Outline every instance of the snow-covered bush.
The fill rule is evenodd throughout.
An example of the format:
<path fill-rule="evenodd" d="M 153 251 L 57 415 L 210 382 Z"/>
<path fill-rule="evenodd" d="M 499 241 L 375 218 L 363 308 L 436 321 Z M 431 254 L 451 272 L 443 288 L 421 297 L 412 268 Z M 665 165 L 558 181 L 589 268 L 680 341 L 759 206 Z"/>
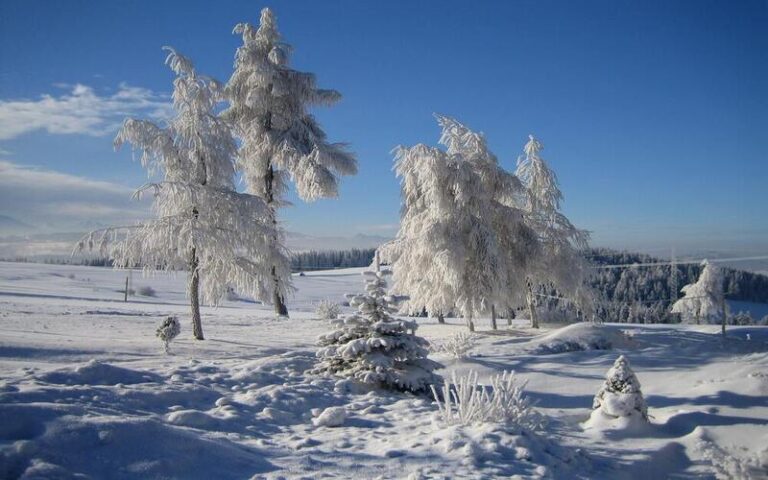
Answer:
<path fill-rule="evenodd" d="M 470 352 L 474 346 L 475 342 L 474 336 L 465 332 L 460 332 L 439 343 L 433 343 L 432 350 L 435 352 L 446 353 L 457 359 L 462 359 L 470 356 Z"/>
<path fill-rule="evenodd" d="M 685 323 L 723 323 L 723 333 L 725 328 L 724 310 L 725 306 L 723 287 L 722 270 L 704 259 L 703 268 L 697 281 L 682 288 L 684 295 L 672 305 L 671 313 L 679 313 Z"/>
<path fill-rule="evenodd" d="M 630 367 L 629 361 L 622 354 L 607 373 L 605 382 L 594 398 L 593 403 L 593 409 L 609 419 L 614 419 L 624 417 L 638 417 L 645 421 L 648 421 L 647 407 L 639 381 Z"/>
<path fill-rule="evenodd" d="M 150 286 L 144 286 L 139 288 L 138 293 L 141 296 L 151 297 L 155 297 L 156 295 L 156 291 Z"/>
<path fill-rule="evenodd" d="M 320 348 L 316 355 L 321 359 L 313 373 L 329 373 L 367 384 L 404 391 L 425 392 L 440 379 L 433 371 L 442 365 L 427 358 L 429 344 L 425 339 L 408 332 L 416 329 L 418 325 L 415 321 L 395 319 L 391 316 L 395 311 L 391 298 L 385 294 L 387 271 L 366 271 L 366 293 L 350 296 L 350 305 L 357 308 L 357 313 L 340 319 L 331 320 L 334 330 L 330 333 L 320 336 L 318 342 Z"/>
<path fill-rule="evenodd" d="M 432 386 L 432 392 L 439 409 L 439 416 L 444 423 L 467 425 L 478 423 L 500 423 L 517 426 L 530 430 L 538 429 L 542 422 L 540 415 L 533 409 L 530 401 L 524 394 L 525 382 L 518 382 L 513 372 L 505 372 L 490 377 L 490 387 L 477 384 L 477 373 L 471 370 L 468 374 L 458 377 L 453 372 L 452 383 L 446 379 L 440 392 Z"/>
<path fill-rule="evenodd" d="M 340 306 L 336 303 L 329 300 L 321 300 L 318 304 L 315 313 L 319 319 L 326 320 L 332 320 L 337 319 L 341 312 Z"/>
<path fill-rule="evenodd" d="M 164 350 L 166 353 L 170 353 L 170 342 L 180 334 L 180 324 L 177 318 L 173 316 L 170 316 L 163 320 L 163 321 L 156 331 L 156 335 L 163 343 Z"/>

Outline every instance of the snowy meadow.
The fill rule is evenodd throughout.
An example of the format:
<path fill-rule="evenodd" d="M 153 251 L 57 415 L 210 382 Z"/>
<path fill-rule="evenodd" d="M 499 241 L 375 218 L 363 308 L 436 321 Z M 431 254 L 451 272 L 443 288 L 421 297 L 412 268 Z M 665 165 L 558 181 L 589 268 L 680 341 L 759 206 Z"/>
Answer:
<path fill-rule="evenodd" d="M 181 334 L 171 344 L 171 354 L 166 355 L 154 331 L 166 316 L 187 314 L 183 277 L 132 275 L 133 290 L 151 286 L 155 296 L 134 295 L 122 302 L 126 273 L 105 268 L 0 263 L 0 402 L 1 474 L 3 478 L 354 478 L 526 478 L 762 478 L 768 438 L 768 328 L 732 326 L 723 340 L 716 325 L 547 325 L 535 332 L 523 318 L 490 331 L 488 319 L 479 319 L 470 349 L 457 356 L 455 350 L 435 348 L 430 357 L 444 366 L 435 372 L 450 380 L 475 372 L 478 384 L 489 384 L 492 376 L 513 370 L 538 420 L 533 424 L 506 423 L 498 419 L 466 423 L 445 421 L 433 396 L 361 388 L 345 380 L 307 373 L 317 365 L 317 337 L 330 331 L 329 324 L 314 313 L 320 300 L 344 302 L 344 293 L 363 291 L 361 268 L 294 275 L 297 289 L 290 318 L 276 318 L 271 307 L 233 298 L 216 308 L 202 307 L 208 340 L 193 341 L 189 321 L 181 321 Z M 628 358 L 644 395 L 649 421 L 624 426 L 594 419 L 593 401 L 619 354 Z M 421 318 L 417 332 L 437 348 L 467 328 L 461 319 L 447 318 L 445 324 Z M 354 308 L 342 306 L 342 314 L 350 314 Z"/>

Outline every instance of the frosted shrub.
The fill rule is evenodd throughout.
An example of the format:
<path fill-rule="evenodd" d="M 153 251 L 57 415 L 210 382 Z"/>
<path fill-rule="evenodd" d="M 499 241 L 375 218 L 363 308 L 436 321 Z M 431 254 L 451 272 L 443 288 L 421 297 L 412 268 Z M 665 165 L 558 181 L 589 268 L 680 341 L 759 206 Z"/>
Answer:
<path fill-rule="evenodd" d="M 745 457 L 734 454 L 705 439 L 700 441 L 697 446 L 703 457 L 711 463 L 717 479 L 739 479 L 760 478 L 768 469 L 768 448 L 763 449 L 761 453 Z"/>
<path fill-rule="evenodd" d="M 140 287 L 138 291 L 139 295 L 149 297 L 155 297 L 156 295 L 156 291 L 150 286 L 142 286 L 144 287 Z"/>
<path fill-rule="evenodd" d="M 646 421 L 648 421 L 647 406 L 642 393 L 640 383 L 631 368 L 627 359 L 622 354 L 615 362 L 613 366 L 606 375 L 606 379 L 602 387 L 594 398 L 593 409 L 600 412 L 609 419 L 614 419 L 622 417 L 639 417 Z"/>
<path fill-rule="evenodd" d="M 517 381 L 513 372 L 505 372 L 490 377 L 490 386 L 477 385 L 477 372 L 472 371 L 465 375 L 458 377 L 453 372 L 452 383 L 446 379 L 440 392 L 432 386 L 432 392 L 439 409 L 439 416 L 444 423 L 467 425 L 479 423 L 498 423 L 516 426 L 530 430 L 540 428 L 541 418 L 534 410 L 530 401 L 524 394 L 525 383 Z"/>
<path fill-rule="evenodd" d="M 166 354 L 170 353 L 170 342 L 180 334 L 180 324 L 177 318 L 173 316 L 168 316 L 161 324 L 156 331 L 156 335 L 163 343 L 164 350 Z"/>
<path fill-rule="evenodd" d="M 326 320 L 332 320 L 337 319 L 341 312 L 339 304 L 336 303 L 329 300 L 323 300 L 318 303 L 315 313 L 319 319 Z"/>
<path fill-rule="evenodd" d="M 434 345 L 433 351 L 448 354 L 457 359 L 463 359 L 468 357 L 475 344 L 475 339 L 471 334 L 464 332 L 460 332 L 450 337 L 445 341 Z"/>
<path fill-rule="evenodd" d="M 392 297 L 386 295 L 386 282 L 384 278 L 390 272 L 366 271 L 366 293 L 351 296 L 350 305 L 357 308 L 357 313 L 340 319 L 330 321 L 335 330 L 318 338 L 320 348 L 317 353 L 320 362 L 313 372 L 331 374 L 373 386 L 417 393 L 428 392 L 431 385 L 440 380 L 433 371 L 442 365 L 427 358 L 428 341 L 408 331 L 415 331 L 418 325 L 414 321 L 402 320 L 392 317 L 395 310 Z"/>

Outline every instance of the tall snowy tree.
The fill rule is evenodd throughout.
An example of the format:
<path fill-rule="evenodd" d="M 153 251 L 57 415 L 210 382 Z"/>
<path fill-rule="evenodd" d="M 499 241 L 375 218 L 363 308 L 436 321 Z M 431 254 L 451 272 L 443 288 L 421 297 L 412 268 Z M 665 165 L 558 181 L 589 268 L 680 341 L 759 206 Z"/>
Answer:
<path fill-rule="evenodd" d="M 559 211 L 563 196 L 559 188 L 557 177 L 540 155 L 543 145 L 530 134 L 528 143 L 524 146 L 524 154 L 518 158 L 516 175 L 526 187 L 525 215 L 528 225 L 536 232 L 542 249 L 542 255 L 528 273 L 527 283 L 528 291 L 527 299 L 532 327 L 539 328 L 535 307 L 535 293 L 540 286 L 553 286 L 559 293 L 575 297 L 581 311 L 590 308 L 589 300 L 583 278 L 584 270 L 582 251 L 587 248 L 588 233 L 575 227 L 565 215 Z"/>
<path fill-rule="evenodd" d="M 385 278 L 390 271 L 365 271 L 366 282 L 365 293 L 350 296 L 350 304 L 358 309 L 357 313 L 341 319 L 332 320 L 333 332 L 320 336 L 318 343 L 321 347 L 317 354 L 321 360 L 314 372 L 331 374 L 342 377 L 351 378 L 362 383 L 415 393 L 428 391 L 431 385 L 436 384 L 440 379 L 433 371 L 443 366 L 427 358 L 429 342 L 413 333 L 418 326 L 415 321 L 394 318 L 392 314 L 396 311 L 393 298 L 387 295 Z"/>
<path fill-rule="evenodd" d="M 332 105 L 341 98 L 337 91 L 316 88 L 315 75 L 291 69 L 288 64 L 291 46 L 281 41 L 274 14 L 266 7 L 261 13 L 259 28 L 246 23 L 238 24 L 233 32 L 242 36 L 243 44 L 237 51 L 233 73 L 225 88 L 225 93 L 230 105 L 222 116 L 234 126 L 235 134 L 241 142 L 237 155 L 237 167 L 242 173 L 248 193 L 261 197 L 266 203 L 277 234 L 270 237 L 267 255 L 272 263 L 273 298 L 276 314 L 288 315 L 284 297 L 291 287 L 289 263 L 277 217 L 277 209 L 287 203 L 282 199 L 290 181 L 294 183 L 298 196 L 306 201 L 338 196 L 339 176 L 357 173 L 356 160 L 343 143 L 328 143 L 325 133 L 308 110 L 313 105 Z"/>
<path fill-rule="evenodd" d="M 529 268 L 528 261 L 536 256 L 537 246 L 533 232 L 525 225 L 522 213 L 514 204 L 523 189 L 516 177 L 500 167 L 495 156 L 487 147 L 484 137 L 451 118 L 437 116 L 443 132 L 440 141 L 445 150 L 424 145 L 397 148 L 395 170 L 401 179 L 402 213 L 400 228 L 395 240 L 381 249 L 384 259 L 392 263 L 394 274 L 393 291 L 407 295 L 409 299 L 405 307 L 414 312 L 425 308 L 432 315 L 440 316 L 445 312 L 456 312 L 465 316 L 470 331 L 474 330 L 473 316 L 483 313 L 494 313 L 496 306 L 504 310 L 520 301 L 525 292 L 524 275 L 519 274 Z"/>
<path fill-rule="evenodd" d="M 228 126 L 215 115 L 215 109 L 222 98 L 222 86 L 214 80 L 197 74 L 190 60 L 167 47 L 170 52 L 166 62 L 177 76 L 174 82 L 173 103 L 176 115 L 165 128 L 148 121 L 127 119 L 115 140 L 116 149 L 127 141 L 142 152 L 140 161 L 152 176 L 160 176 L 162 180 L 145 185 L 136 192 L 137 198 L 149 191 L 154 195 L 153 209 L 156 218 L 135 227 L 119 227 L 93 232 L 80 242 L 80 248 L 99 248 L 114 259 L 115 266 L 125 268 L 143 266 L 145 270 L 188 271 L 187 293 L 190 298 L 194 338 L 204 340 L 199 306 L 201 301 L 215 305 L 224 297 L 229 287 L 259 299 L 269 298 L 275 289 L 271 271 L 268 238 L 274 237 L 275 232 L 268 207 L 261 198 L 234 190 L 234 162 L 236 147 Z"/>
<path fill-rule="evenodd" d="M 723 336 L 725 334 L 726 314 L 726 304 L 723 289 L 723 278 L 721 269 L 705 260 L 702 264 L 703 268 L 697 281 L 682 288 L 684 296 L 675 302 L 672 307 L 672 313 L 679 313 L 684 321 L 699 324 L 702 320 L 707 323 L 721 323 Z"/>

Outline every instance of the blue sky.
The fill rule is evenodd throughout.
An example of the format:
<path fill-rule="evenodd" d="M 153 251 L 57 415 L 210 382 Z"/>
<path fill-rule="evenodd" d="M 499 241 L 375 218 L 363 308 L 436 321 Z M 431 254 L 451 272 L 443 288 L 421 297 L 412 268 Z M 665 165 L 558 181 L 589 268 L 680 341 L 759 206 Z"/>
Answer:
<path fill-rule="evenodd" d="M 391 170 L 391 149 L 398 144 L 436 143 L 439 132 L 431 113 L 446 113 L 483 132 L 504 166 L 510 169 L 530 132 L 545 142 L 544 155 L 559 176 L 566 199 L 564 209 L 576 224 L 593 231 L 594 244 L 667 252 L 710 249 L 768 251 L 768 27 L 767 1 L 508 1 L 330 2 L 184 1 L 62 2 L 1 0 L 0 5 L 0 168 L 16 184 L 0 183 L 0 214 L 31 224 L 49 224 L 61 229 L 77 227 L 75 217 L 96 223 L 132 215 L 143 207 L 124 206 L 127 191 L 143 183 L 145 175 L 128 151 L 113 153 L 111 145 L 114 129 L 124 115 L 150 116 L 163 114 L 172 79 L 160 47 L 170 45 L 194 59 L 199 71 L 226 81 L 239 40 L 230 31 L 237 22 L 257 22 L 262 6 L 274 8 L 284 38 L 295 47 L 293 67 L 314 72 L 321 86 L 339 90 L 345 97 L 337 107 L 315 111 L 332 140 L 349 142 L 359 158 L 360 174 L 344 180 L 340 198 L 287 208 L 283 216 L 289 229 L 315 235 L 394 234 L 399 216 L 399 185 Z M 116 183 L 113 195 L 77 197 L 86 187 L 106 192 Z M 26 180 L 39 183 L 35 199 L 23 200 L 37 190 L 18 188 Z"/>

